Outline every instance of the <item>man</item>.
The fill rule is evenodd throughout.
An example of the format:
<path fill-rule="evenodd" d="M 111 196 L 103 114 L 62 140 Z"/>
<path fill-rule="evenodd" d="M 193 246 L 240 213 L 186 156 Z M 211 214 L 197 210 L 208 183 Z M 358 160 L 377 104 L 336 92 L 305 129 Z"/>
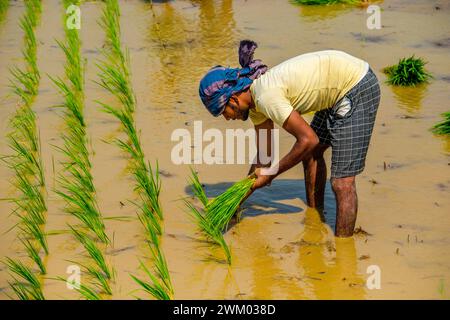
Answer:
<path fill-rule="evenodd" d="M 253 41 L 245 40 L 240 43 L 239 58 L 242 69 L 227 68 L 219 66 L 213 68 L 201 79 L 199 93 L 206 108 L 215 116 L 223 115 L 226 120 L 246 120 L 249 116 L 255 126 L 258 138 L 261 129 L 273 130 L 275 123 L 294 136 L 296 141 L 290 152 L 279 161 L 277 172 L 264 175 L 259 161 L 250 169 L 257 177 L 252 189 L 257 189 L 269 184 L 277 176 L 301 162 L 303 163 L 308 206 L 323 209 L 324 201 L 324 194 L 327 172 L 323 154 L 328 147 L 332 147 L 331 172 L 331 185 L 336 198 L 336 237 L 348 237 L 353 235 L 357 212 L 357 199 L 355 176 L 363 171 L 367 152 L 380 99 L 380 88 L 376 77 L 367 62 L 340 51 L 331 50 L 308 53 L 290 59 L 268 70 L 260 60 L 253 60 L 253 54 L 257 46 Z M 310 125 L 303 119 L 302 114 L 316 112 Z M 270 139 L 266 150 L 271 150 Z"/>

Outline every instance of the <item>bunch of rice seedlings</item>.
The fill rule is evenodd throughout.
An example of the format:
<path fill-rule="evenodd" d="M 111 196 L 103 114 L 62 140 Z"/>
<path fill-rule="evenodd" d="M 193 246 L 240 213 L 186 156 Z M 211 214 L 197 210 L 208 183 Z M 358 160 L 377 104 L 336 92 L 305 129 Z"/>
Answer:
<path fill-rule="evenodd" d="M 435 134 L 442 135 L 450 135 L 450 111 L 442 114 L 442 116 L 444 119 L 443 121 L 435 125 L 432 129 L 432 130 Z"/>
<path fill-rule="evenodd" d="M 426 82 L 431 78 L 432 78 L 431 74 L 426 71 L 424 67 L 426 63 L 422 58 L 415 58 L 414 55 L 408 58 L 404 58 L 400 59 L 398 64 L 384 68 L 383 71 L 388 77 L 387 83 L 398 86 L 414 86 L 421 83 Z"/>
<path fill-rule="evenodd" d="M 58 189 L 54 191 L 65 201 L 65 211 L 79 220 L 77 227 L 69 225 L 73 235 L 84 248 L 89 259 L 89 264 L 82 264 L 84 271 L 90 278 L 89 284 L 85 284 L 76 290 L 86 299 L 101 299 L 100 293 L 111 295 L 110 281 L 113 276 L 113 272 L 108 266 L 102 251 L 96 242 L 109 243 L 109 239 L 106 233 L 104 222 L 97 203 L 96 191 L 91 172 L 90 152 L 87 147 L 88 143 L 84 113 L 84 62 L 81 56 L 81 43 L 78 30 L 65 28 L 65 42 L 56 41 L 66 57 L 65 70 L 65 79 L 50 77 L 64 98 L 62 106 L 66 129 L 61 136 L 64 146 L 55 148 L 65 156 L 65 160 L 61 162 L 63 168 L 58 177 Z M 64 0 L 64 7 L 74 4 L 78 4 L 78 0 Z"/>
<path fill-rule="evenodd" d="M 101 80 L 97 83 L 115 97 L 119 103 L 119 108 L 99 102 L 105 112 L 115 117 L 121 124 L 122 129 L 126 136 L 126 140 L 117 139 L 113 142 L 130 157 L 131 169 L 135 182 L 135 190 L 139 197 L 139 201 L 133 202 L 138 210 L 138 217 L 146 230 L 155 267 L 151 273 L 148 268 L 144 268 L 150 279 L 148 283 L 139 279 L 132 275 L 133 279 L 147 292 L 157 299 L 170 299 L 174 296 L 167 264 L 158 237 L 162 232 L 161 224 L 163 219 L 163 215 L 159 200 L 161 186 L 158 163 L 154 172 L 150 163 L 145 161 L 145 157 L 141 147 L 139 135 L 135 125 L 134 114 L 136 107 L 136 100 L 130 80 L 129 56 L 127 50 L 122 49 L 120 30 L 120 9 L 117 0 L 106 0 L 100 24 L 105 31 L 107 42 L 107 46 L 103 53 L 104 61 L 98 65 L 100 72 L 99 76 Z"/>
<path fill-rule="evenodd" d="M 199 199 L 203 206 L 203 210 L 199 211 L 193 204 L 186 200 L 185 203 L 191 215 L 197 223 L 199 229 L 205 236 L 208 240 L 220 246 L 224 251 L 228 263 L 231 264 L 231 252 L 223 237 L 223 234 L 229 222 L 238 209 L 243 200 L 249 192 L 255 180 L 255 177 L 249 177 L 235 184 L 222 194 L 211 201 L 208 200 L 201 183 L 196 172 L 191 167 L 191 176 L 190 180 L 194 195 Z"/>
<path fill-rule="evenodd" d="M 20 26 L 24 33 L 24 48 L 22 52 L 25 64 L 23 68 L 13 67 L 10 71 L 12 76 L 11 85 L 13 92 L 20 101 L 15 113 L 10 122 L 12 130 L 7 137 L 12 154 L 1 158 L 15 173 L 13 184 L 18 192 L 18 196 L 10 199 L 16 206 L 13 212 L 19 219 L 17 226 L 19 231 L 18 236 L 30 260 L 39 270 L 41 274 L 45 274 L 46 270 L 40 254 L 42 249 L 48 255 L 48 247 L 44 227 L 47 209 L 45 197 L 45 184 L 41 154 L 39 136 L 36 123 L 36 117 L 31 105 L 38 91 L 40 76 L 37 64 L 36 54 L 37 44 L 35 34 L 35 28 L 40 18 L 41 4 L 39 0 L 26 0 L 25 5 L 25 12 L 20 21 Z M 7 258 L 6 264 L 14 280 L 8 284 L 19 299 L 44 299 L 39 279 L 35 274 L 34 268 L 21 261 L 17 261 Z"/>
<path fill-rule="evenodd" d="M 217 230 L 224 231 L 230 220 L 236 212 L 243 199 L 244 199 L 249 192 L 255 180 L 256 179 L 252 177 L 248 177 L 236 183 L 219 196 L 209 202 L 206 209 L 207 213 L 206 217 Z"/>
<path fill-rule="evenodd" d="M 359 4 L 357 3 L 365 2 L 365 0 L 292 0 L 294 1 L 294 3 L 302 5 L 323 5 L 342 4 Z"/>
<path fill-rule="evenodd" d="M 231 252 L 228 246 L 223 237 L 222 231 L 215 227 L 212 223 L 207 217 L 205 212 L 209 202 L 205 192 L 202 185 L 200 181 L 197 173 L 191 168 L 191 175 L 190 180 L 192 189 L 195 197 L 202 203 L 203 207 L 201 211 L 194 206 L 193 204 L 186 200 L 184 201 L 189 213 L 193 219 L 196 223 L 200 232 L 202 232 L 207 240 L 215 244 L 220 246 L 223 250 L 228 264 L 231 264 Z"/>

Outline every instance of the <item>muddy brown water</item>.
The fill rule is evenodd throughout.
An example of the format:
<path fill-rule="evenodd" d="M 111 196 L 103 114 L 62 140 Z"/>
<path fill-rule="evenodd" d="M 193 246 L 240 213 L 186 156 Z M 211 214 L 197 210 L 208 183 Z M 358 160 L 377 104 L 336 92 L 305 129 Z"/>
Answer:
<path fill-rule="evenodd" d="M 142 0 L 120 1 L 123 42 L 130 50 L 133 83 L 138 101 L 136 118 L 146 156 L 152 161 L 158 160 L 163 171 L 161 200 L 165 215 L 163 244 L 177 298 L 258 299 L 377 299 L 450 298 L 450 262 L 449 139 L 435 136 L 428 130 L 448 108 L 450 92 L 450 74 L 448 36 L 450 29 L 448 2 L 394 0 L 378 2 L 382 9 L 382 30 L 367 30 L 366 25 L 367 14 L 364 9 L 335 6 L 320 8 L 295 6 L 288 1 L 254 1 L 234 0 L 174 1 L 150 5 Z M 220 118 L 211 118 L 201 105 L 197 96 L 198 80 L 209 67 L 219 64 L 237 66 L 236 44 L 243 38 L 253 39 L 260 44 L 256 54 L 270 66 L 301 53 L 331 48 L 343 50 L 368 61 L 381 81 L 382 99 L 364 172 L 358 177 L 359 211 L 357 225 L 372 235 L 359 234 L 350 239 L 335 239 L 333 235 L 335 205 L 331 189 L 327 186 L 325 222 L 315 210 L 306 207 L 302 168 L 294 168 L 284 174 L 268 188 L 256 192 L 248 201 L 242 220 L 227 232 L 226 239 L 231 246 L 234 261 L 231 267 L 217 261 L 222 255 L 200 241 L 180 199 L 188 195 L 189 166 L 172 164 L 170 152 L 175 143 L 171 141 L 171 133 L 178 128 L 192 129 L 193 120 L 203 120 L 203 129 L 250 128 L 250 123 L 226 121 Z M 83 55 L 87 59 L 86 82 L 86 114 L 93 151 L 93 173 L 103 217 L 127 216 L 128 221 L 106 220 L 107 230 L 113 240 L 113 247 L 107 250 L 108 261 L 116 270 L 113 299 L 131 299 L 135 295 L 148 298 L 130 278 L 129 273 L 142 275 L 138 268 L 140 259 L 149 263 L 144 232 L 128 199 L 134 199 L 132 183 L 126 170 L 127 160 L 115 146 L 102 142 L 119 135 L 119 125 L 100 110 L 94 100 L 108 102 L 111 98 L 92 81 L 97 79 L 96 61 L 101 58 L 99 52 L 105 36 L 97 23 L 103 5 L 99 2 L 87 2 L 82 5 L 82 27 Z M 53 191 L 54 186 L 53 162 L 58 173 L 61 156 L 52 146 L 61 144 L 60 134 L 64 127 L 59 111 L 53 107 L 62 101 L 46 74 L 62 76 L 64 59 L 54 40 L 64 38 L 61 19 L 62 7 L 58 0 L 43 0 L 42 24 L 37 29 L 39 67 L 42 73 L 39 95 L 33 107 L 38 116 L 48 193 L 48 212 L 47 231 L 64 231 L 73 220 L 62 211 L 63 204 Z M 17 26 L 24 9 L 22 2 L 13 1 L 0 27 L 0 154 L 9 153 L 5 137 L 16 100 L 8 94 L 8 67 L 21 64 L 22 31 Z M 435 76 L 431 83 L 415 88 L 393 88 L 385 84 L 382 68 L 412 54 L 427 59 L 427 69 Z M 82 248 L 70 235 L 59 232 L 48 237 L 50 254 L 45 260 L 49 276 L 65 276 L 68 260 L 81 259 Z M 195 165 L 209 195 L 214 196 L 245 175 L 248 165 Z M 13 205 L 2 201 L 0 205 L 0 257 L 20 257 L 24 254 L 14 231 L 4 233 L 16 223 L 9 215 Z M 73 299 L 79 296 L 60 282 L 44 278 L 44 295 L 54 299 Z M 11 173 L 3 164 L 0 168 L 0 198 L 12 196 Z M 381 269 L 381 289 L 369 290 L 366 285 L 367 268 L 375 264 Z M 7 298 L 9 277 L 5 268 L 0 266 L 0 298 Z M 281 132 L 280 154 L 286 153 L 294 141 L 291 137 Z M 326 155 L 329 166 L 329 150 Z"/>

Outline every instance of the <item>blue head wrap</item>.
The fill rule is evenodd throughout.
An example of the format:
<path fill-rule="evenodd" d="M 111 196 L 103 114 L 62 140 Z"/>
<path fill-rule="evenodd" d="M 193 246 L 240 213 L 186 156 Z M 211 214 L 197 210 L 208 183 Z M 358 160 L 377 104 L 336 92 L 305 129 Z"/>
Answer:
<path fill-rule="evenodd" d="M 249 88 L 254 80 L 267 71 L 267 66 L 262 63 L 261 60 L 253 60 L 253 54 L 258 45 L 254 42 L 249 40 L 244 40 L 240 42 L 239 53 L 239 62 L 243 68 L 229 68 L 221 66 L 217 66 L 210 69 L 200 82 L 199 91 L 200 98 L 207 109 L 213 116 L 217 117 L 223 112 L 231 96 L 236 93 L 241 92 Z"/>

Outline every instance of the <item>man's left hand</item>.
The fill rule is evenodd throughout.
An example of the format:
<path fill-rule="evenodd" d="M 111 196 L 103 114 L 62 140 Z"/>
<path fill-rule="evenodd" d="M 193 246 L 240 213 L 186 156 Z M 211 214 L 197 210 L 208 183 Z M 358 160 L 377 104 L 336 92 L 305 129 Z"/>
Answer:
<path fill-rule="evenodd" d="M 254 173 L 256 175 L 256 179 L 252 187 L 252 190 L 255 190 L 263 187 L 270 184 L 275 177 L 274 175 L 263 175 L 262 170 L 263 168 L 257 168 Z"/>

